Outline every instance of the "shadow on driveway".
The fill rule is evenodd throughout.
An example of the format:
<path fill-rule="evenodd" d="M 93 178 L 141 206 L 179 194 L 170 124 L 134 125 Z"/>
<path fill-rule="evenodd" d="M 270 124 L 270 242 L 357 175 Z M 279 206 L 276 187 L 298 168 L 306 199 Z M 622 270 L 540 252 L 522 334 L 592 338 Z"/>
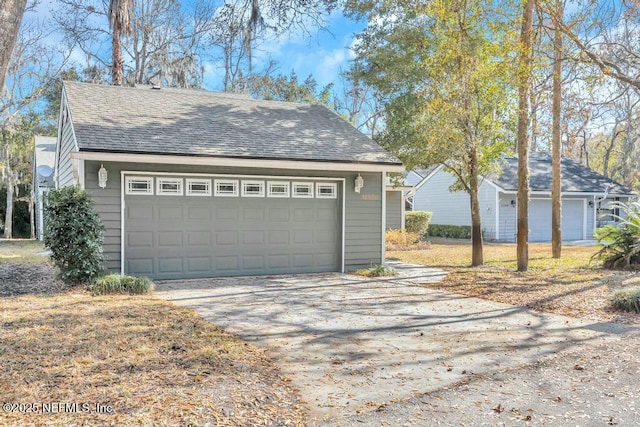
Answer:
<path fill-rule="evenodd" d="M 543 357 L 587 343 L 599 343 L 612 332 L 625 332 L 618 324 L 615 331 L 607 324 L 596 324 L 584 320 L 534 312 L 521 308 L 428 289 L 416 284 L 440 280 L 444 273 L 440 270 L 411 266 L 400 266 L 401 276 L 396 278 L 371 279 L 339 273 L 286 276 L 229 278 L 160 282 L 156 294 L 160 297 L 195 310 L 207 320 L 259 346 L 267 348 L 309 404 L 314 417 L 321 418 L 347 415 L 391 401 L 443 388 L 466 378 L 531 363 Z"/>

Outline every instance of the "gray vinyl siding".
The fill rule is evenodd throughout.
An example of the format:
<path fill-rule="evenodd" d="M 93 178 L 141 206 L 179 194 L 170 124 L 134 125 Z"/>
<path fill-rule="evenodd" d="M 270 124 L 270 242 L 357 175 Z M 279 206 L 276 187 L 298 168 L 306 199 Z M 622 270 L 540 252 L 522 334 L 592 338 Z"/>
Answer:
<path fill-rule="evenodd" d="M 415 186 L 424 179 L 419 175 L 412 171 L 410 171 L 407 175 L 405 179 L 410 185 Z"/>
<path fill-rule="evenodd" d="M 516 194 L 508 194 L 500 193 L 499 202 L 499 241 L 508 242 L 515 242 L 517 233 L 517 210 L 515 206 L 511 204 L 512 200 L 516 200 Z"/>
<path fill-rule="evenodd" d="M 414 197 L 413 210 L 432 212 L 431 224 L 446 225 L 471 226 L 471 215 L 469 194 L 463 191 L 453 192 L 449 190 L 455 181 L 454 176 L 443 170 L 439 170 L 417 190 Z M 496 189 L 486 181 L 480 185 L 479 194 L 481 217 L 484 239 L 489 240 L 495 240 L 495 217 Z"/>
<path fill-rule="evenodd" d="M 33 195 L 34 193 L 34 217 L 36 236 L 35 234 L 36 239 L 41 240 L 42 231 L 40 226 L 41 220 L 43 213 L 40 208 L 41 195 L 40 194 L 40 189 L 37 185 L 33 184 L 34 186 Z"/>
<path fill-rule="evenodd" d="M 44 217 L 44 199 L 46 192 L 52 187 L 48 186 L 37 186 L 34 191 L 34 218 L 36 235 L 36 239 L 41 240 L 43 239 L 44 228 L 46 224 L 46 217 Z"/>
<path fill-rule="evenodd" d="M 382 177 L 382 173 L 360 173 L 366 182 L 360 194 L 353 192 L 353 182 L 358 174 L 344 174 L 336 173 L 325 176 L 341 176 L 346 178 L 346 188 L 345 255 L 345 270 L 350 271 L 369 266 L 373 263 L 382 264 Z M 301 174 L 306 175 L 306 171 L 300 171 Z M 284 175 L 288 174 L 280 171 Z"/>
<path fill-rule="evenodd" d="M 588 205 L 590 201 L 594 202 L 594 196 L 587 196 L 587 232 L 586 239 L 593 239 L 593 234 L 595 230 L 596 224 L 595 225 L 594 220 L 596 213 L 596 209 L 595 202 L 592 207 Z"/>
<path fill-rule="evenodd" d="M 139 171 L 183 173 L 288 176 L 295 176 L 345 178 L 345 245 L 345 271 L 351 271 L 374 264 L 382 263 L 382 173 L 360 173 L 366 182 L 360 194 L 353 192 L 353 182 L 358 174 L 345 172 L 237 168 L 175 165 L 151 165 L 127 163 L 115 163 L 85 161 L 85 188 L 92 196 L 95 202 L 95 209 L 99 214 L 106 228 L 104 249 L 107 270 L 120 272 L 121 252 L 121 171 Z M 106 189 L 98 188 L 97 176 L 101 163 L 109 173 Z"/>
<path fill-rule="evenodd" d="M 76 151 L 71 123 L 68 121 L 62 125 L 60 140 L 60 145 L 57 177 L 58 175 L 58 187 L 63 187 L 74 184 L 73 167 L 73 162 L 70 156 L 72 152 Z"/>
<path fill-rule="evenodd" d="M 483 240 L 496 240 L 496 196 L 497 192 L 496 188 L 484 180 L 479 187 L 479 196 L 481 219 L 483 235 Z M 469 212 L 469 221 L 471 217 Z"/>
<path fill-rule="evenodd" d="M 386 191 L 386 229 L 398 229 L 402 228 L 402 191 Z"/>

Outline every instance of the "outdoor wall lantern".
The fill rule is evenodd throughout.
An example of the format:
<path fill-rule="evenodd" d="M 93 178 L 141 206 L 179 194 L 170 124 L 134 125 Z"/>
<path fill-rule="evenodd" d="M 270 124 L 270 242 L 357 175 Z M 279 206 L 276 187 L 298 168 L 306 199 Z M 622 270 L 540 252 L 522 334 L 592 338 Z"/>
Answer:
<path fill-rule="evenodd" d="M 511 204 L 512 207 L 516 207 L 516 202 L 515 200 L 511 200 L 510 204 Z"/>
<path fill-rule="evenodd" d="M 591 209 L 594 205 L 594 203 L 591 199 L 588 203 L 589 207 L 591 207 Z"/>
<path fill-rule="evenodd" d="M 101 163 L 101 167 L 98 172 L 98 183 L 99 187 L 103 189 L 106 188 L 106 184 L 108 176 L 107 171 Z"/>
<path fill-rule="evenodd" d="M 364 180 L 360 174 L 358 174 L 358 175 L 355 179 L 355 184 L 354 191 L 359 194 L 364 185 Z"/>

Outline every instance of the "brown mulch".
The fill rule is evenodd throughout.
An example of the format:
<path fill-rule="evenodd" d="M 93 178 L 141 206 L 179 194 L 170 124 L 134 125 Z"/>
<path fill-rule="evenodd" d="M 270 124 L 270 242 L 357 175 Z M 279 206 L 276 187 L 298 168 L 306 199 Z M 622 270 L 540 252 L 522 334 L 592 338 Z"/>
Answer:
<path fill-rule="evenodd" d="M 592 255 L 599 249 L 593 247 L 565 246 L 561 259 L 552 259 L 549 244 L 530 244 L 529 249 L 529 272 L 516 272 L 515 245 L 505 244 L 484 245 L 485 265 L 481 267 L 469 267 L 471 259 L 471 249 L 469 244 L 445 241 L 432 243 L 428 249 L 387 252 L 387 258 L 394 258 L 406 263 L 439 267 L 448 272 L 444 280 L 438 283 L 425 284 L 427 287 L 551 313 L 600 321 L 640 325 L 640 314 L 612 310 L 608 300 L 612 292 L 621 288 L 640 285 L 640 277 L 636 271 L 623 272 L 606 270 L 600 267 Z"/>
<path fill-rule="evenodd" d="M 640 314 L 615 311 L 610 308 L 608 298 L 611 292 L 616 289 L 640 283 L 637 273 L 629 272 L 605 272 L 601 270 L 575 270 L 558 274 L 520 273 L 486 266 L 470 271 L 455 270 L 450 272 L 442 282 L 427 285 L 428 287 L 528 308 L 534 310 L 600 321 L 640 325 Z"/>
<path fill-rule="evenodd" d="M 28 294 L 53 293 L 62 291 L 68 286 L 55 278 L 55 268 L 47 264 L 27 264 L 5 263 L 0 265 L 0 297 L 12 296 Z"/>

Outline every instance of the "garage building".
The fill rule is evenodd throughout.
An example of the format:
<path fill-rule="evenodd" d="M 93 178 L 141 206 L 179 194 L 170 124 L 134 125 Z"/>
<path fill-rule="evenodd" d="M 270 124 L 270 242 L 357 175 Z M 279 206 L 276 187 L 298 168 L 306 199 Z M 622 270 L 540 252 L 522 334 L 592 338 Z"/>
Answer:
<path fill-rule="evenodd" d="M 400 161 L 324 106 L 256 100 L 246 96 L 195 90 L 143 87 L 127 88 L 64 81 L 60 116 L 54 181 L 58 187 L 77 184 L 89 191 L 106 229 L 104 248 L 108 270 L 160 279 L 346 271 L 384 262 L 385 197 L 386 173 L 404 170 Z"/>

